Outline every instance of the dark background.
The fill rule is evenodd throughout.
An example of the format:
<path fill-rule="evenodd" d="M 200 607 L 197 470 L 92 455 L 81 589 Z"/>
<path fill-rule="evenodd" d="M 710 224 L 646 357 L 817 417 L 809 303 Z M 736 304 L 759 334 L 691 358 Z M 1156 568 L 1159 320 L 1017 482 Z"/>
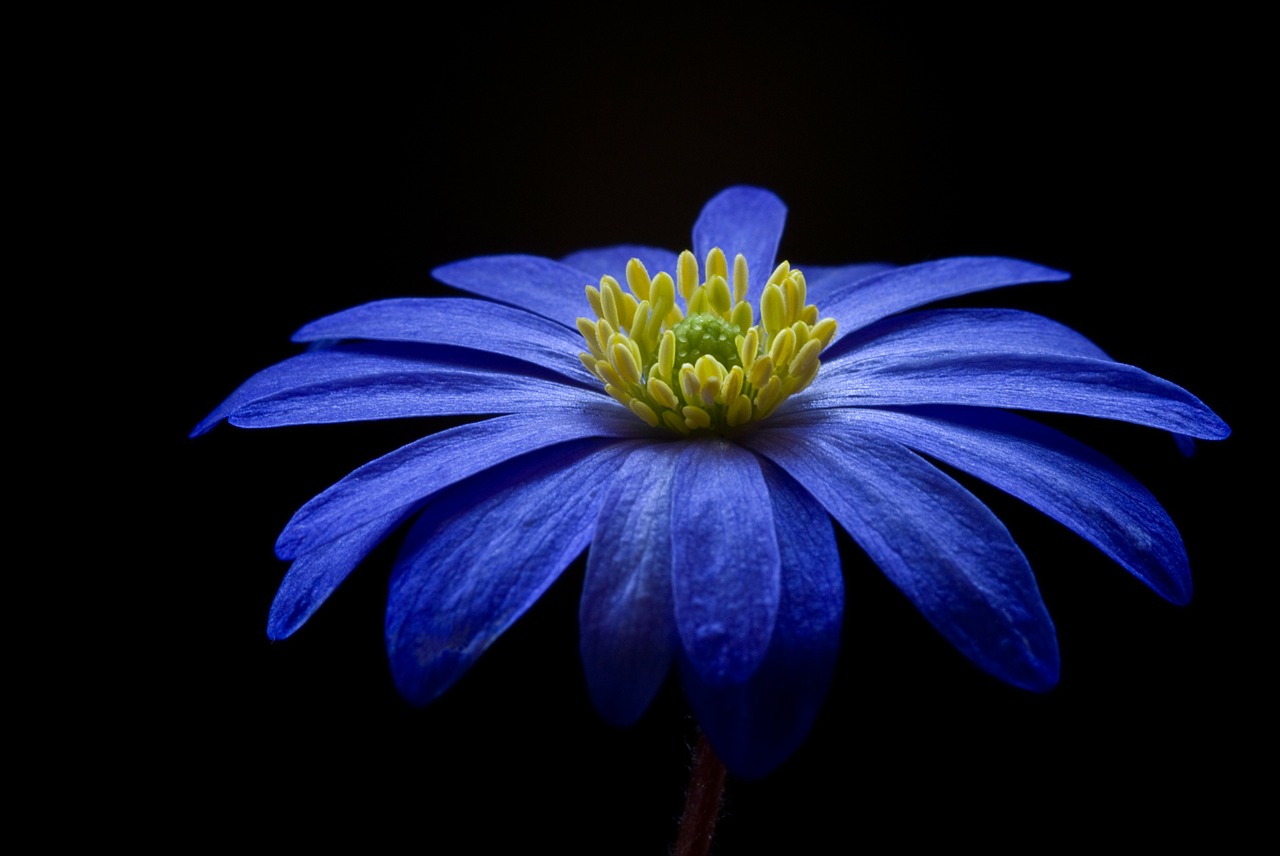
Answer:
<path fill-rule="evenodd" d="M 730 782 L 718 853 L 803 852 L 830 837 L 854 848 L 884 839 L 1000 844 L 1113 834 L 1148 842 L 1192 829 L 1234 836 L 1249 805 L 1234 771 L 1263 753 L 1256 685 L 1275 672 L 1251 606 L 1275 559 L 1257 555 L 1244 477 L 1264 478 L 1244 398 L 1245 380 L 1261 379 L 1240 315 L 1253 316 L 1257 270 L 1237 202 L 1257 182 L 1247 162 L 1252 138 L 1242 100 L 1249 59 L 1228 49 L 1233 26 L 1218 22 L 815 12 L 631 14 L 609 23 L 500 7 L 435 21 L 317 18 L 190 21 L 136 62 L 151 116 L 138 146 L 150 178 L 162 321 L 144 335 L 152 371 L 174 378 L 154 400 L 147 454 L 162 457 L 145 505 L 119 531 L 139 563 L 120 585 L 136 607 L 114 629 L 131 644 L 109 703 L 126 724 L 111 744 L 154 785 L 138 798 L 201 838 L 297 842 L 349 833 L 438 853 L 552 845 L 567 853 L 661 853 L 674 835 L 694 728 L 674 682 L 635 728 L 611 729 L 590 708 L 576 652 L 579 563 L 434 706 L 416 711 L 396 697 L 382 646 L 382 613 L 395 540 L 370 557 L 298 635 L 277 644 L 265 639 L 266 613 L 285 566 L 272 556 L 273 539 L 298 506 L 350 470 L 442 423 L 316 426 L 254 432 L 223 428 L 191 442 L 185 432 L 250 374 L 295 352 L 288 335 L 315 317 L 377 298 L 441 293 L 428 279 L 434 265 L 478 254 L 522 252 L 556 257 L 583 247 L 632 242 L 683 248 L 702 203 L 730 183 L 766 185 L 790 206 L 781 254 L 799 266 L 873 260 L 907 263 L 959 254 L 1016 256 L 1073 272 L 1071 283 L 1003 290 L 956 302 L 1036 310 L 1079 329 L 1113 354 L 1191 389 L 1234 427 L 1234 437 L 1185 460 L 1161 432 L 1073 419 L 1058 422 L 1126 466 L 1160 498 L 1182 530 L 1198 589 L 1188 608 L 1170 606 L 1064 529 L 996 492 L 976 485 L 1027 553 L 1060 632 L 1062 684 L 1042 697 L 998 685 L 953 652 L 846 538 L 844 645 L 832 694 L 805 746 L 766 780 Z"/>

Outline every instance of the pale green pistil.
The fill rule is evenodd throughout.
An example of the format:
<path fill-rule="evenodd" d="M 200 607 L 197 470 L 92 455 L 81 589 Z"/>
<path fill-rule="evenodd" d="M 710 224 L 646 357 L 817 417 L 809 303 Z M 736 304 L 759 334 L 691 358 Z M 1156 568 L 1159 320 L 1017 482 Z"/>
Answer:
<path fill-rule="evenodd" d="M 743 334 L 739 326 L 709 313 L 692 314 L 671 328 L 675 336 L 675 366 L 694 365 L 701 356 L 711 356 L 727 369 L 742 365 L 741 360 L 737 351 L 736 338 Z"/>

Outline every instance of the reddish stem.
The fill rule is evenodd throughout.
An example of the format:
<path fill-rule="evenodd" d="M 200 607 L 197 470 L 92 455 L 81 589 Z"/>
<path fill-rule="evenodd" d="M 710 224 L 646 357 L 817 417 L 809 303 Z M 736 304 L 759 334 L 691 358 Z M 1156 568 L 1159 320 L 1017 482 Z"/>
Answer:
<path fill-rule="evenodd" d="M 673 856 L 705 856 L 709 853 L 719 815 L 727 771 L 700 730 L 697 745 L 695 749 L 684 813 L 681 821 Z"/>

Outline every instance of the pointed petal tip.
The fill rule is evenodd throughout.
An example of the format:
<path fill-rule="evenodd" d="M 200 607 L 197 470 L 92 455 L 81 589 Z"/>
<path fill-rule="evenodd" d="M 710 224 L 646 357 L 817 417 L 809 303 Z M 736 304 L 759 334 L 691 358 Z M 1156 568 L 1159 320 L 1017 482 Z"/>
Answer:
<path fill-rule="evenodd" d="M 424 664 L 411 657 L 405 657 L 403 652 L 391 651 L 393 679 L 399 694 L 413 707 L 424 708 L 450 688 L 472 665 L 475 657 L 467 657 L 457 650 L 446 650 L 438 653 L 434 659 Z"/>
<path fill-rule="evenodd" d="M 1191 457 L 1196 450 L 1195 440 L 1221 441 L 1227 439 L 1232 433 L 1232 429 L 1219 415 L 1193 396 L 1190 395 L 1201 415 L 1200 424 L 1196 426 L 1198 430 L 1194 433 L 1188 434 L 1173 431 L 1174 439 L 1180 452 L 1186 457 Z"/>
<path fill-rule="evenodd" d="M 1181 568 L 1170 569 L 1171 573 L 1170 577 L 1162 581 L 1159 586 L 1144 577 L 1139 577 L 1142 581 L 1147 583 L 1157 594 L 1170 603 L 1178 607 L 1186 607 L 1193 598 L 1194 588 L 1189 569 L 1184 558 Z"/>
<path fill-rule="evenodd" d="M 976 658 L 970 657 L 971 661 L 994 678 L 1019 689 L 1040 694 L 1047 693 L 1055 689 L 1060 680 L 1061 672 L 1060 658 L 1055 644 L 1053 650 L 1048 652 L 1022 651 L 1012 661 L 1000 662 L 989 661 L 983 662 Z"/>
<path fill-rule="evenodd" d="M 1071 275 L 1069 272 L 1045 266 L 1041 266 L 1045 277 L 1045 282 L 1053 282 L 1066 281 L 1071 279 Z"/>
<path fill-rule="evenodd" d="M 276 615 L 274 608 L 268 619 L 266 633 L 269 640 L 275 642 L 285 640 L 294 634 L 299 628 L 300 624 L 296 626 L 289 624 L 285 618 Z"/>
<path fill-rule="evenodd" d="M 1055 638 L 1050 650 L 1041 652 L 1027 651 L 1019 661 L 991 670 L 995 676 L 1015 686 L 1035 693 L 1046 693 L 1054 689 L 1060 681 L 1061 665 Z"/>
<path fill-rule="evenodd" d="M 283 583 L 272 602 L 268 616 L 266 632 L 270 641 L 281 641 L 290 637 L 306 623 L 323 601 L 318 602 L 301 600 L 287 591 L 287 585 Z"/>
<path fill-rule="evenodd" d="M 1044 694 L 1054 690 L 1060 681 L 1060 673 L 1056 668 L 1052 673 L 1044 676 L 1039 680 L 1033 683 L 1020 685 L 1024 688 L 1035 693 Z"/>
<path fill-rule="evenodd" d="M 293 561 L 299 557 L 299 546 L 306 541 L 306 537 L 288 524 L 281 533 L 276 542 L 273 549 L 277 558 L 283 561 Z"/>
<path fill-rule="evenodd" d="M 201 421 L 195 425 L 188 435 L 188 439 L 193 439 L 209 432 L 223 420 L 225 413 L 220 408 L 205 416 Z"/>
<path fill-rule="evenodd" d="M 460 259 L 438 265 L 432 268 L 430 272 L 430 276 L 439 280 L 441 274 L 465 265 L 469 259 Z"/>
<path fill-rule="evenodd" d="M 1065 271 L 1017 258 L 1001 256 L 962 256 L 953 258 L 954 262 L 965 265 L 976 265 L 988 269 L 996 269 L 1000 266 L 1007 268 L 1009 273 L 1013 275 L 1017 284 L 1040 282 L 1059 282 L 1071 279 L 1071 274 Z"/>

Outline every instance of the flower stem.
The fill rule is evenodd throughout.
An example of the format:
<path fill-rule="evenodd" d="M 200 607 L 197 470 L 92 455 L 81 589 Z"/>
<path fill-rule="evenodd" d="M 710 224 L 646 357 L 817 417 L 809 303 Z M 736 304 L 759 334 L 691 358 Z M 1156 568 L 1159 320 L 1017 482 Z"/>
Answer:
<path fill-rule="evenodd" d="M 705 856 L 709 853 L 720 810 L 726 777 L 726 770 L 703 733 L 699 731 L 698 743 L 695 750 L 684 812 L 680 825 L 673 856 Z"/>

